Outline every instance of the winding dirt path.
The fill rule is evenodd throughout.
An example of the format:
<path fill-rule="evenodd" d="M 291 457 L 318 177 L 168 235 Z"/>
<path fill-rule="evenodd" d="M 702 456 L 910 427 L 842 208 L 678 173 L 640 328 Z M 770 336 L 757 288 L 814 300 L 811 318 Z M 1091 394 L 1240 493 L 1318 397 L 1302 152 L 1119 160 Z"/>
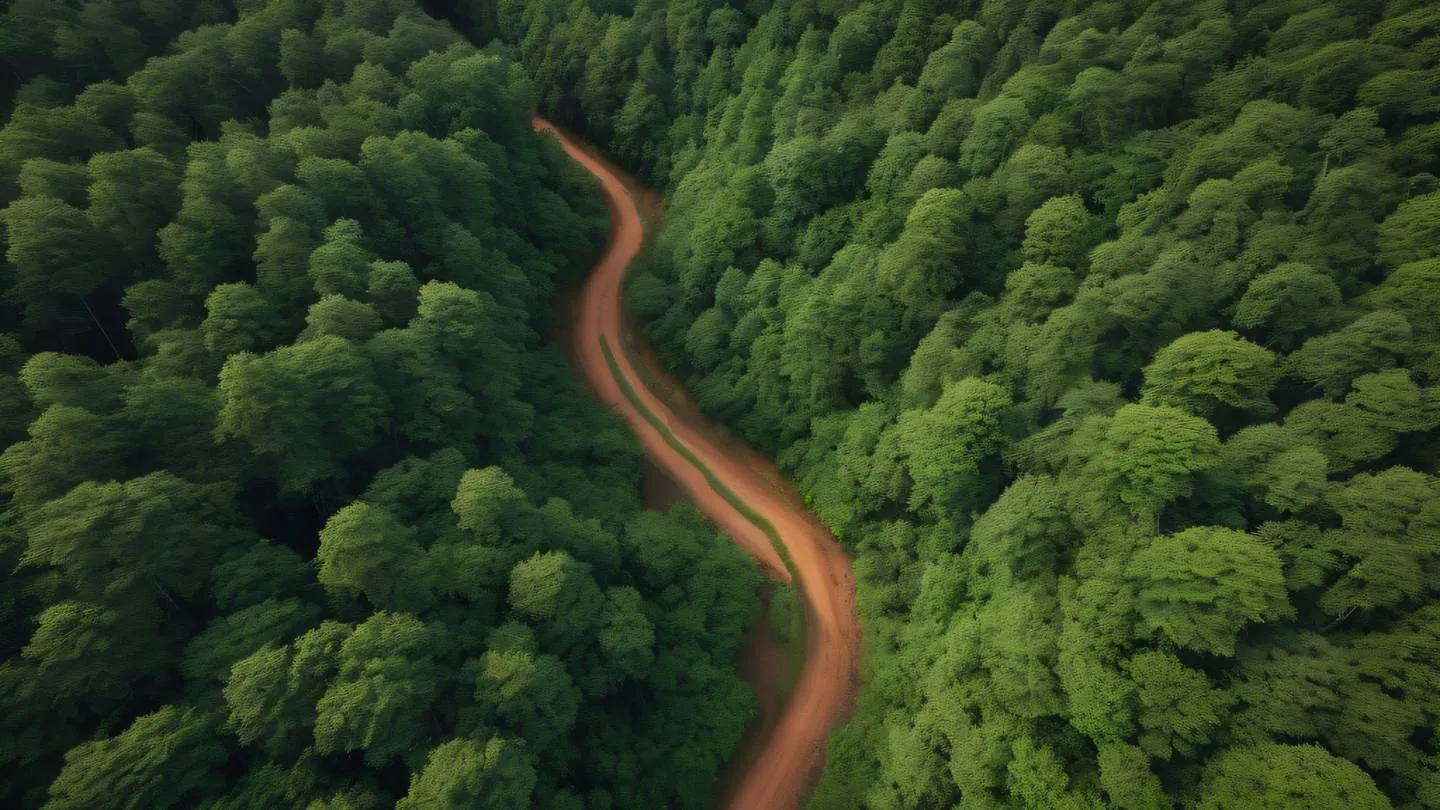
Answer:
<path fill-rule="evenodd" d="M 611 212 L 612 228 L 610 243 L 582 289 L 571 348 L 587 384 L 601 401 L 622 415 L 650 458 L 675 480 L 695 506 L 759 562 L 772 577 L 787 582 L 790 576 L 768 537 L 711 488 L 700 471 L 675 450 L 628 400 L 609 370 L 599 339 L 604 337 L 620 370 L 643 404 L 743 502 L 769 520 L 781 537 L 794 568 L 806 608 L 806 657 L 796 685 L 772 730 L 749 767 L 728 792 L 727 806 L 739 810 L 785 810 L 795 807 L 823 763 L 824 743 L 833 725 L 847 713 L 853 701 L 860 637 L 854 602 L 855 585 L 850 563 L 828 531 L 815 519 L 773 465 L 752 452 L 738 452 L 716 431 L 691 415 L 683 418 L 649 389 L 624 348 L 621 293 L 624 274 L 641 247 L 644 232 L 636 205 L 617 171 L 583 149 L 574 139 L 537 116 L 532 122 L 536 130 L 556 136 L 567 154 L 601 182 Z"/>

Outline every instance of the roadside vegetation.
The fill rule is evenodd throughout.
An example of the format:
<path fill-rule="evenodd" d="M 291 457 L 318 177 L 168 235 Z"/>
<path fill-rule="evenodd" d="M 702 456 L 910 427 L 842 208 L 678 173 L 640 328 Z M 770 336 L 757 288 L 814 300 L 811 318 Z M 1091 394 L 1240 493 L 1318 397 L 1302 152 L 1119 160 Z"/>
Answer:
<path fill-rule="evenodd" d="M 778 461 L 854 555 L 868 654 L 857 715 L 834 737 L 815 807 L 1438 807 L 1440 487 L 1440 7 L 1422 0 L 1041 0 L 878 0 L 578 2 L 501 0 L 496 5 L 456 2 L 512 46 L 536 84 L 542 111 L 581 132 L 666 191 L 666 222 L 627 293 L 661 355 L 710 413 Z"/>
<path fill-rule="evenodd" d="M 76 14 L 96 48 L 129 46 L 128 14 L 167 3 L 7 3 L 3 44 L 23 81 L 0 137 L 0 571 L 0 805 L 56 808 L 709 808 L 730 754 L 755 708 L 735 668 L 762 581 L 752 562 L 686 506 L 662 515 L 639 508 L 640 454 L 620 422 L 590 401 L 553 345 L 552 292 L 588 269 L 609 229 L 602 197 L 554 143 L 530 132 L 535 86 L 504 52 L 477 48 L 406 0 L 247 0 L 137 31 L 145 52 L 79 67 L 72 43 Z M 46 47 L 22 22 L 59 38 L 44 60 L 14 50 Z"/>

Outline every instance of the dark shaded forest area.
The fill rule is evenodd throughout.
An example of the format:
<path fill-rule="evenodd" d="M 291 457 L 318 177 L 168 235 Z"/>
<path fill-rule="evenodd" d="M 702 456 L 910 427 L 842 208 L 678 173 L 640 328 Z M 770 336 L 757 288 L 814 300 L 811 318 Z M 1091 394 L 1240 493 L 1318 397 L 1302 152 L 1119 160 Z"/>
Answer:
<path fill-rule="evenodd" d="M 1440 807 L 1440 603 L 1440 389 L 1440 6 L 1425 0 L 797 0 L 502 1 L 494 5 L 451 3 L 511 44 L 536 83 L 543 111 L 577 128 L 667 191 L 668 224 L 628 292 L 658 349 L 711 413 L 778 458 L 855 557 L 868 655 L 858 714 L 834 737 L 816 808 L 1066 807 Z"/>
<path fill-rule="evenodd" d="M 0 795 L 5 807 L 92 808 L 558 808 L 706 807 L 754 702 L 734 671 L 742 636 L 757 611 L 755 567 L 691 510 L 640 511 L 640 454 L 618 420 L 590 402 L 548 336 L 556 327 L 551 294 L 588 268 L 608 230 L 599 192 L 527 118 L 538 102 L 534 85 L 504 52 L 477 48 L 406 0 L 241 0 L 237 3 L 18 0 L 0 5 L 8 122 L 0 132 L 0 218 L 6 263 L 0 278 Z"/>

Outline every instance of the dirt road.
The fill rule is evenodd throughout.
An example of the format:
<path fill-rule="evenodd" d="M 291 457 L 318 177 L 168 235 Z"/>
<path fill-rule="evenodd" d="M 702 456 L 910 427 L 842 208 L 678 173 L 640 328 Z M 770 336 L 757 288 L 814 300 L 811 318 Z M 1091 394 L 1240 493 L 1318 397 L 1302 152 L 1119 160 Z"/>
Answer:
<path fill-rule="evenodd" d="M 601 401 L 623 415 L 648 456 L 679 484 L 689 499 L 779 581 L 791 578 L 769 538 L 712 489 L 699 470 L 674 449 L 628 400 L 608 367 L 599 338 L 604 337 L 620 370 L 643 404 L 744 503 L 769 520 L 779 534 L 791 560 L 806 606 L 806 657 L 799 678 L 770 735 L 749 769 L 728 792 L 727 806 L 739 810 L 783 810 L 796 807 L 808 784 L 823 764 L 823 747 L 829 732 L 852 704 L 860 635 L 854 600 L 854 579 L 850 564 L 838 545 L 769 462 L 750 452 L 737 452 L 715 430 L 693 416 L 682 418 L 648 388 L 622 344 L 621 288 L 625 272 L 642 245 L 643 231 L 639 213 L 617 170 L 587 152 L 569 136 L 537 117 L 532 121 L 538 131 L 551 131 L 570 157 L 601 181 L 613 219 L 610 243 L 582 290 L 573 337 L 573 351 L 587 384 Z"/>

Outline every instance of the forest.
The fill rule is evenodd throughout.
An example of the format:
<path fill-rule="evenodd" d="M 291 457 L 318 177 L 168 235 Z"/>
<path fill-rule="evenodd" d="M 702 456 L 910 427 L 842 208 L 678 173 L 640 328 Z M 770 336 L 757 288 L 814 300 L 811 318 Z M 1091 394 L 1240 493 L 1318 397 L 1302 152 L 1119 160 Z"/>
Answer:
<path fill-rule="evenodd" d="M 1440 808 L 1440 169 L 1440 6 L 1427 0 L 519 0 L 452 1 L 444 8 L 472 38 L 500 37 L 534 80 L 541 111 L 579 130 L 666 193 L 666 225 L 627 288 L 628 306 L 707 411 L 780 462 L 854 557 L 866 643 L 863 686 L 853 718 L 834 734 L 812 808 Z"/>
<path fill-rule="evenodd" d="M 0 3 L 3 126 L 0 137 L 0 617 L 0 806 L 22 808 L 558 808 L 710 807 L 725 764 L 754 710 L 752 692 L 734 672 L 743 635 L 757 616 L 759 572 L 692 509 L 641 510 L 641 454 L 618 419 L 587 398 L 555 342 L 554 292 L 589 268 L 609 229 L 597 187 L 529 124 L 539 90 L 505 47 L 480 48 L 409 0 L 248 0 L 186 3 L 149 0 L 16 0 Z"/>

